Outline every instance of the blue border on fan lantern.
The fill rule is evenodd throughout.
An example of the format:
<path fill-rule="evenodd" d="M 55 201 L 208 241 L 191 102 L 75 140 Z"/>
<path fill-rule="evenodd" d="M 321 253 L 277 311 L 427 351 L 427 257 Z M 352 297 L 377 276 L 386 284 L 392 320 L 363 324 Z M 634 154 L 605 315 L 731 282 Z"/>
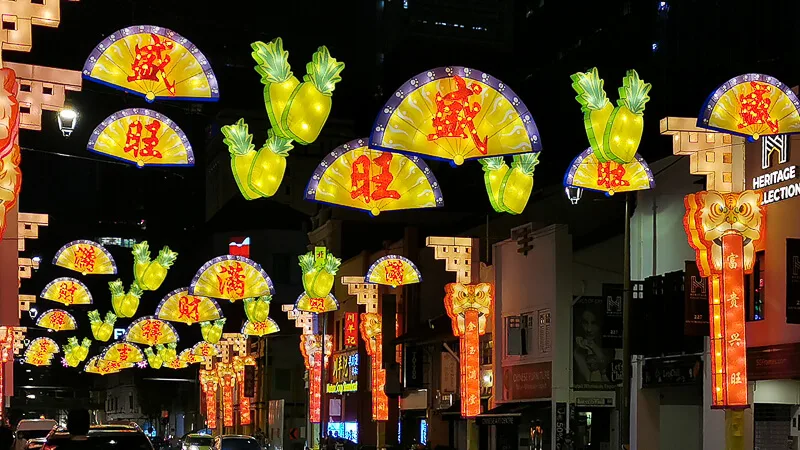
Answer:
<path fill-rule="evenodd" d="M 160 319 L 153 315 L 150 316 L 144 316 L 139 318 L 134 321 L 126 328 L 125 332 L 121 341 L 133 344 L 137 344 L 139 343 L 128 341 L 128 335 L 132 327 L 143 321 L 148 320 L 155 320 L 163 323 L 167 325 L 172 331 L 175 334 L 176 338 L 175 344 L 180 341 L 180 336 L 176 329 L 170 322 L 163 319 Z M 144 345 L 146 344 L 138 344 L 140 345 Z"/>
<path fill-rule="evenodd" d="M 89 303 L 76 305 L 70 304 L 65 306 L 74 306 L 93 305 L 93 297 L 87 286 L 82 282 L 76 278 L 68 277 L 58 277 L 49 282 L 42 290 L 39 296 L 40 298 L 62 304 L 65 304 L 46 297 L 43 295 L 54 285 L 61 282 L 71 282 L 76 284 L 82 287 L 86 291 L 89 298 Z"/>
<path fill-rule="evenodd" d="M 273 296 L 275 295 L 275 291 L 273 283 L 271 279 L 259 263 L 245 257 L 232 255 L 222 255 L 208 261 L 197 271 L 192 280 L 188 289 L 188 293 L 192 295 L 202 296 L 194 293 L 193 291 L 199 279 L 208 268 L 214 264 L 225 261 L 239 261 L 251 265 L 259 271 L 266 281 L 269 289 L 269 294 Z M 221 300 L 229 300 L 225 298 L 212 297 L 208 297 Z"/>
<path fill-rule="evenodd" d="M 423 280 L 421 273 L 415 264 L 409 259 L 405 257 L 400 255 L 393 254 L 384 256 L 375 261 L 369 268 L 364 278 L 366 283 L 371 284 L 380 284 L 368 281 L 371 277 L 372 273 L 377 266 L 384 261 L 391 259 L 398 259 L 403 261 L 411 266 L 415 271 L 418 277 L 418 281 L 420 284 Z"/>
<path fill-rule="evenodd" d="M 453 159 L 433 156 L 415 152 L 411 150 L 385 147 L 377 144 L 383 139 L 386 128 L 389 119 L 407 95 L 438 79 L 447 78 L 457 75 L 463 78 L 483 83 L 491 87 L 505 97 L 516 111 L 522 120 L 531 143 L 531 149 L 509 154 L 464 158 L 464 161 L 476 160 L 490 157 L 529 153 L 537 153 L 542 151 L 542 146 L 539 130 L 528 107 L 510 87 L 498 79 L 482 71 L 461 66 L 444 66 L 421 72 L 401 85 L 390 97 L 380 110 L 373 124 L 369 138 L 369 146 L 374 149 L 409 155 L 415 155 L 427 159 L 447 161 L 454 167 Z M 419 80 L 427 80 L 422 84 Z"/>
<path fill-rule="evenodd" d="M 101 250 L 107 257 L 110 261 L 112 265 L 113 271 L 111 274 L 101 274 L 104 275 L 116 275 L 118 272 L 117 265 L 114 258 L 110 252 L 102 245 L 95 241 L 87 240 L 75 240 L 67 243 L 60 248 L 56 253 L 52 261 L 52 264 L 62 268 L 64 266 L 58 266 L 57 262 L 61 254 L 68 248 L 74 245 L 86 245 L 95 246 L 101 249 Z"/>
<path fill-rule="evenodd" d="M 592 147 L 588 147 L 572 160 L 568 169 L 564 176 L 563 182 L 563 186 L 568 188 L 573 187 L 584 189 L 591 191 L 604 193 L 607 197 L 611 197 L 612 194 L 605 190 L 601 190 L 579 185 L 573 184 L 574 177 L 577 170 L 581 164 L 593 151 Z M 655 182 L 653 173 L 644 159 L 638 152 L 633 156 L 642 166 L 648 175 L 649 189 L 655 189 Z M 636 192 L 634 191 L 621 191 L 624 192 Z"/>
<path fill-rule="evenodd" d="M 188 287 L 181 287 L 173 290 L 163 296 L 156 309 L 154 315 L 160 320 L 171 322 L 172 320 L 165 319 L 159 317 L 161 310 L 166 302 L 174 296 L 184 291 L 193 297 L 198 297 L 210 300 L 216 308 L 219 317 L 204 321 L 193 322 L 192 325 L 210 321 L 218 320 L 225 317 L 221 308 L 216 299 L 209 297 L 190 294 Z M 180 321 L 175 321 L 178 323 L 182 323 L 186 324 L 186 322 Z"/>
<path fill-rule="evenodd" d="M 337 147 L 323 158 L 322 162 L 317 166 L 307 184 L 304 195 L 305 200 L 369 214 L 372 218 L 377 217 L 372 214 L 371 210 L 367 210 L 324 201 L 314 198 L 316 194 L 319 183 L 326 170 L 340 157 L 344 154 L 362 147 L 366 147 L 371 150 L 401 155 L 407 158 L 420 169 L 432 187 L 436 203 L 436 207 L 428 207 L 406 208 L 399 210 L 383 211 L 388 213 L 406 210 L 415 210 L 440 208 L 444 206 L 443 195 L 438 181 L 430 168 L 418 154 L 412 154 L 390 150 L 379 149 L 369 146 L 367 138 L 358 138 L 350 141 Z"/>

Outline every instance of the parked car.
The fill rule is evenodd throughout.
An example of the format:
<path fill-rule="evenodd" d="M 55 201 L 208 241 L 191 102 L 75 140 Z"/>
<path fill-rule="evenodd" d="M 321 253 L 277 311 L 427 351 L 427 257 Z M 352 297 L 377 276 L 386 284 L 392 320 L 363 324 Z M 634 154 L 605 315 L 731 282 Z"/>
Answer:
<path fill-rule="evenodd" d="M 91 427 L 85 439 L 77 440 L 73 439 L 65 429 L 57 429 L 50 433 L 42 450 L 154 450 L 150 441 L 140 429 L 129 425 L 97 425 Z"/>
<path fill-rule="evenodd" d="M 28 446 L 28 441 L 32 440 L 45 438 L 48 434 L 57 424 L 53 419 L 23 419 L 18 424 L 15 433 L 14 450 L 26 450 Z"/>
<path fill-rule="evenodd" d="M 211 450 L 214 443 L 214 439 L 211 435 L 203 434 L 195 434 L 189 434 L 183 437 L 182 440 L 181 450 Z"/>
<path fill-rule="evenodd" d="M 254 437 L 241 435 L 225 435 L 214 437 L 213 450 L 262 450 L 262 448 Z"/>

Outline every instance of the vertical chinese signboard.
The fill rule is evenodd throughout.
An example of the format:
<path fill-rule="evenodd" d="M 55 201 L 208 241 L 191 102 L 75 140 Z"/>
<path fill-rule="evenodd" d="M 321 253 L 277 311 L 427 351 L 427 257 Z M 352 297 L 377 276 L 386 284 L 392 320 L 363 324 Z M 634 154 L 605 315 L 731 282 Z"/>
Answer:
<path fill-rule="evenodd" d="M 346 312 L 345 315 L 344 340 L 344 348 L 350 348 L 357 347 L 358 341 L 358 314 L 355 312 Z"/>

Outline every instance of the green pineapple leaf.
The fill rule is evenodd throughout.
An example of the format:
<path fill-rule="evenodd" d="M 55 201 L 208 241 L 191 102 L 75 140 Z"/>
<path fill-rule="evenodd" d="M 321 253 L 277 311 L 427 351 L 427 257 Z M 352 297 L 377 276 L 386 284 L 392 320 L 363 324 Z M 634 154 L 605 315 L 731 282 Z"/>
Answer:
<path fill-rule="evenodd" d="M 292 139 L 279 136 L 275 133 L 274 129 L 269 129 L 267 139 L 262 149 L 265 148 L 279 156 L 285 157 L 289 157 L 289 151 L 293 149 Z"/>
<path fill-rule="evenodd" d="M 622 107 L 626 107 L 633 113 L 639 115 L 643 114 L 646 104 L 651 98 L 647 95 L 652 87 L 651 83 L 644 83 L 639 77 L 638 73 L 634 70 L 629 70 L 623 80 L 623 86 L 619 88 L 619 98 L 617 102 L 618 106 Z"/>
<path fill-rule="evenodd" d="M 106 314 L 104 322 L 105 323 L 113 326 L 117 320 L 117 316 L 112 312 L 110 311 Z M 99 315 L 98 313 L 98 317 L 99 319 Z"/>
<path fill-rule="evenodd" d="M 249 128 L 242 117 L 233 125 L 222 126 L 221 131 L 224 137 L 223 143 L 228 146 L 229 152 L 234 156 L 243 156 L 254 150 L 255 147 L 252 142 L 253 136 L 249 132 Z"/>
<path fill-rule="evenodd" d="M 501 169 L 506 163 L 503 157 L 499 156 L 497 157 L 482 158 L 478 160 L 482 167 L 484 172 L 489 172 Z"/>
<path fill-rule="evenodd" d="M 315 259 L 313 253 L 309 251 L 309 253 L 302 255 L 298 257 L 300 266 L 303 273 L 304 274 L 311 272 L 314 268 L 315 264 Z"/>
<path fill-rule="evenodd" d="M 341 264 L 341 259 L 337 258 L 331 254 L 327 252 L 326 259 L 324 265 L 324 270 L 332 275 L 336 274 Z"/>
<path fill-rule="evenodd" d="M 324 95 L 331 96 L 336 84 L 342 80 L 340 74 L 346 65 L 342 62 L 339 62 L 331 56 L 327 47 L 321 46 L 312 56 L 312 61 L 306 64 L 307 73 L 303 78 L 304 81 L 313 83 L 317 90 Z"/>
<path fill-rule="evenodd" d="M 77 346 L 78 346 L 78 342 L 77 337 L 70 337 L 65 347 L 71 348 Z"/>
<path fill-rule="evenodd" d="M 283 49 L 282 39 L 279 37 L 266 44 L 260 41 L 255 42 L 251 44 L 251 48 L 254 50 L 251 55 L 258 65 L 254 68 L 261 77 L 262 84 L 275 83 L 280 83 L 285 81 L 292 77 L 292 73 L 290 65 L 288 62 L 288 52 Z"/>
<path fill-rule="evenodd" d="M 124 295 L 124 287 L 122 281 L 118 279 L 112 282 L 109 282 L 109 289 L 112 295 L 112 297 L 116 297 L 122 295 Z"/>
<path fill-rule="evenodd" d="M 92 340 L 91 342 L 91 340 L 87 338 L 83 338 L 82 343 L 81 341 L 81 346 L 87 349 L 90 348 Z"/>
<path fill-rule="evenodd" d="M 131 285 L 131 286 L 128 293 L 129 294 L 138 299 L 140 298 L 143 293 L 143 290 L 135 280 Z"/>
<path fill-rule="evenodd" d="M 588 112 L 594 110 L 602 110 L 609 102 L 604 89 L 604 80 L 599 77 L 597 68 L 593 68 L 587 72 L 579 72 L 570 76 L 572 82 L 572 87 L 578 94 L 575 99 L 582 105 L 582 112 Z"/>
<path fill-rule="evenodd" d="M 155 356 L 155 354 L 152 348 L 153 347 L 147 347 L 144 351 L 145 355 L 149 358 L 151 358 Z"/>
<path fill-rule="evenodd" d="M 133 245 L 132 252 L 134 259 L 134 263 L 146 263 L 150 261 L 150 255 L 149 246 L 147 240 Z"/>
<path fill-rule="evenodd" d="M 100 315 L 99 311 L 95 310 L 93 311 L 89 311 L 87 314 L 89 320 L 92 324 L 96 323 L 101 322 Z"/>
<path fill-rule="evenodd" d="M 156 260 L 162 267 L 167 268 L 171 267 L 177 258 L 178 254 L 177 252 L 172 251 L 169 247 L 165 246 L 160 252 Z"/>
<path fill-rule="evenodd" d="M 539 164 L 538 158 L 539 156 L 539 151 L 534 153 L 526 153 L 522 154 L 514 155 L 512 164 L 512 168 L 516 168 L 523 172 L 527 176 L 533 176 L 534 172 L 535 166 Z"/>

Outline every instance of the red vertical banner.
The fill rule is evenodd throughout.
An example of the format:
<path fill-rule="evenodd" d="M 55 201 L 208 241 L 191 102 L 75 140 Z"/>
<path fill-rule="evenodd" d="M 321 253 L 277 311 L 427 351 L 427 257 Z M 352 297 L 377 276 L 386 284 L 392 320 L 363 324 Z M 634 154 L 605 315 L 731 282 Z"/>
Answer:
<path fill-rule="evenodd" d="M 346 312 L 345 315 L 344 343 L 345 348 L 350 348 L 357 347 L 358 341 L 358 314 L 355 312 Z"/>
<path fill-rule="evenodd" d="M 710 340 L 711 367 L 712 379 L 712 406 L 721 406 L 725 405 L 725 367 L 724 358 L 726 353 L 724 350 L 724 321 L 723 306 L 721 301 L 722 297 L 722 277 L 718 274 L 712 274 L 708 279 L 710 295 L 709 304 Z"/>
<path fill-rule="evenodd" d="M 382 332 L 374 336 L 374 350 L 371 355 L 372 381 L 371 385 L 372 401 L 372 415 L 374 421 L 388 421 L 388 398 L 385 393 L 386 373 L 382 366 Z"/>
<path fill-rule="evenodd" d="M 206 404 L 206 417 L 207 427 L 214 430 L 217 426 L 217 404 L 216 387 L 212 388 L 209 386 L 206 390 L 205 396 Z"/>
<path fill-rule="evenodd" d="M 475 309 L 469 309 L 464 312 L 464 333 L 461 339 L 461 346 L 462 352 L 460 360 L 461 366 L 461 410 L 463 417 L 474 417 L 480 414 L 480 382 L 479 369 L 480 363 L 479 340 L 479 312 Z"/>
<path fill-rule="evenodd" d="M 730 407 L 740 407 L 748 405 L 747 388 L 744 297 L 743 236 L 737 233 L 723 235 L 722 240 L 723 264 L 723 276 L 722 291 L 724 330 L 725 341 L 723 343 L 725 351 L 724 360 L 726 376 L 726 405 Z"/>
<path fill-rule="evenodd" d="M 233 379 L 230 377 L 226 377 L 223 387 L 223 422 L 224 426 L 229 427 L 234 426 L 233 408 Z"/>
<path fill-rule="evenodd" d="M 320 388 L 321 390 L 322 364 L 322 352 L 314 352 L 312 369 L 309 372 L 309 391 L 310 395 L 309 412 L 310 422 L 315 423 L 320 423 L 321 395 Z"/>
<path fill-rule="evenodd" d="M 250 399 L 246 397 L 242 396 L 239 401 L 240 409 L 240 425 L 249 425 L 252 423 L 251 412 Z"/>

